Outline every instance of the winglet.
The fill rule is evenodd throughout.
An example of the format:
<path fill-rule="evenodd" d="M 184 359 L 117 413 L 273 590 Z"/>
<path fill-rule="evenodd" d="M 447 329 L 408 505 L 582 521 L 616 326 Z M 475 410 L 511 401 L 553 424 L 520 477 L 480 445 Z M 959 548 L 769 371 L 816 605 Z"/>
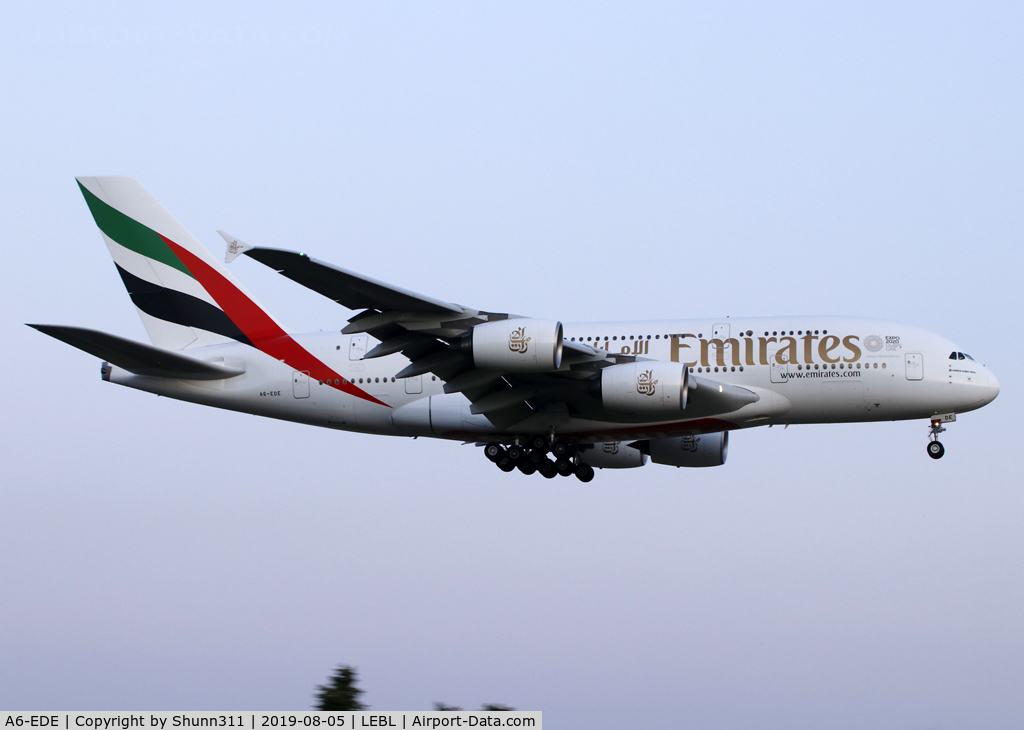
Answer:
<path fill-rule="evenodd" d="M 224 239 L 227 244 L 225 256 L 225 264 L 230 263 L 238 256 L 253 248 L 254 247 L 219 229 L 217 233 Z"/>

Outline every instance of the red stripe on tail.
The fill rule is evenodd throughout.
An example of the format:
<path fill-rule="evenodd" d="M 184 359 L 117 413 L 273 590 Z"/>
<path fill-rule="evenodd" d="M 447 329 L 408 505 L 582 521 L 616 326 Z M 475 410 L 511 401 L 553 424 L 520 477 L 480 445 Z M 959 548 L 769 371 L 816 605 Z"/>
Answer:
<path fill-rule="evenodd" d="M 310 377 L 351 395 L 386 407 L 390 406 L 352 384 L 301 346 L 258 306 L 219 272 L 204 261 L 166 237 L 160 236 L 164 241 L 230 318 L 258 349 L 268 355 L 284 362 L 294 370 L 308 372 Z"/>

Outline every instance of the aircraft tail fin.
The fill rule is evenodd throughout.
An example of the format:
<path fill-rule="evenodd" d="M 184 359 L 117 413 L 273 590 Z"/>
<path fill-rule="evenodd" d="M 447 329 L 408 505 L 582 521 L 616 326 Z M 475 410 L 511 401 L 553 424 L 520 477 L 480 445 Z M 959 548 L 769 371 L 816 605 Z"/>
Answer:
<path fill-rule="evenodd" d="M 169 351 L 235 341 L 252 345 L 258 340 L 279 336 L 284 331 L 223 267 L 137 180 L 124 177 L 78 177 L 77 181 L 121 277 L 154 345 Z"/>

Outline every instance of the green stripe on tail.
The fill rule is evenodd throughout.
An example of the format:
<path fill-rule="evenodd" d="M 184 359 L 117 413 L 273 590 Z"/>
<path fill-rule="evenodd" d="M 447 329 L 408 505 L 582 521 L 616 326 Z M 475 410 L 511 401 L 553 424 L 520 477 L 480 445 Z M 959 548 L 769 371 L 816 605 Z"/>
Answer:
<path fill-rule="evenodd" d="M 151 259 L 161 262 L 195 278 L 156 232 L 120 212 L 97 197 L 79 182 L 79 186 L 97 225 L 103 233 L 122 246 Z"/>

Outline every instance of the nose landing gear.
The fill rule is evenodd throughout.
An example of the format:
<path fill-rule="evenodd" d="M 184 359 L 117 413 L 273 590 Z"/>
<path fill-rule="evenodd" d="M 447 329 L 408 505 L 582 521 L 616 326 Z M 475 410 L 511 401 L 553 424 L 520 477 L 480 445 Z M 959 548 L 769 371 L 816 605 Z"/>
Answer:
<path fill-rule="evenodd" d="M 933 459 L 940 459 L 944 454 L 944 446 L 938 440 L 938 435 L 946 430 L 942 425 L 942 420 L 934 419 L 930 421 L 929 434 L 929 442 L 927 446 L 927 454 Z"/>

